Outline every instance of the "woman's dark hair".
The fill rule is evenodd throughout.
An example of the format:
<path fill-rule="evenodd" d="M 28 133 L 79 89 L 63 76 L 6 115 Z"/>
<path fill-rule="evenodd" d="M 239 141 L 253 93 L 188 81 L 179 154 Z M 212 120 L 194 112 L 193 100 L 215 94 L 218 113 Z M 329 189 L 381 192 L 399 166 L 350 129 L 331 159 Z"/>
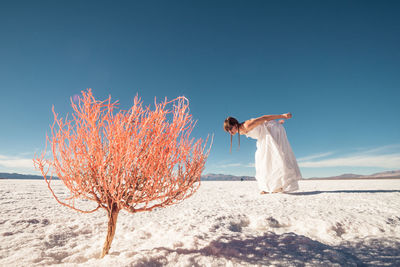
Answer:
<path fill-rule="evenodd" d="M 240 127 L 242 124 L 243 123 L 239 123 L 238 120 L 232 117 L 229 117 L 225 119 L 223 128 L 224 128 L 225 131 L 228 132 L 235 126 L 237 126 L 238 132 L 238 137 L 239 147 L 240 149 Z M 232 146 L 232 134 L 230 134 L 230 152 L 231 154 Z"/>

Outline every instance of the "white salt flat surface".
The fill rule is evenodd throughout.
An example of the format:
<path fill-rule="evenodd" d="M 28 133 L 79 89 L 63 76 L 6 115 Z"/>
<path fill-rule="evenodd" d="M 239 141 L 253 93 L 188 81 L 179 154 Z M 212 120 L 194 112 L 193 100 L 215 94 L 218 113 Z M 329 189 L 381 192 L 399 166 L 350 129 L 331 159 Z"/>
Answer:
<path fill-rule="evenodd" d="M 0 180 L 0 266 L 206 266 L 322 266 L 400 266 L 400 180 L 300 181 L 300 191 L 290 194 L 260 195 L 255 182 L 204 182 L 194 196 L 177 205 L 144 213 L 130 214 L 122 211 L 118 218 L 116 234 L 109 254 L 104 259 L 99 259 L 107 228 L 107 217 L 104 209 L 90 214 L 79 213 L 58 204 L 51 195 L 44 181 L 34 180 Z M 55 181 L 57 193 L 66 191 L 60 181 Z"/>

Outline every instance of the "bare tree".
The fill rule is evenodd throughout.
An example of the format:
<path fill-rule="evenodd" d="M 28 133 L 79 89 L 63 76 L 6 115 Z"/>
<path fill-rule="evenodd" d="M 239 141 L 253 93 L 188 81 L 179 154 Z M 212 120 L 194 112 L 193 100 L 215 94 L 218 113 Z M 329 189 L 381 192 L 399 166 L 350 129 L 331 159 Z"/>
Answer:
<path fill-rule="evenodd" d="M 123 209 L 131 213 L 146 211 L 174 204 L 191 196 L 200 186 L 200 177 L 210 150 L 206 151 L 201 138 L 195 142 L 190 136 L 195 124 L 189 112 L 188 100 L 182 96 L 170 101 L 156 103 L 153 111 L 150 106 L 143 108 L 141 100 L 136 96 L 132 107 L 126 111 L 118 110 L 118 102 L 111 103 L 111 97 L 104 101 L 97 101 L 89 88 L 76 104 L 71 98 L 71 104 L 74 111 L 71 118 L 60 119 L 53 106 L 54 122 L 51 128 L 51 137 L 47 136 L 46 148 L 42 155 L 34 158 L 35 167 L 40 170 L 52 194 L 59 203 L 80 212 L 89 213 L 102 208 L 106 210 L 108 215 L 108 230 L 101 257 L 105 256 L 109 251 L 115 232 L 118 213 Z M 52 188 L 52 178 L 55 174 L 71 193 L 65 200 L 58 197 Z M 82 210 L 76 203 L 77 198 L 97 202 L 97 207 L 91 210 Z M 51 148 L 51 158 L 45 158 L 48 144 Z"/>

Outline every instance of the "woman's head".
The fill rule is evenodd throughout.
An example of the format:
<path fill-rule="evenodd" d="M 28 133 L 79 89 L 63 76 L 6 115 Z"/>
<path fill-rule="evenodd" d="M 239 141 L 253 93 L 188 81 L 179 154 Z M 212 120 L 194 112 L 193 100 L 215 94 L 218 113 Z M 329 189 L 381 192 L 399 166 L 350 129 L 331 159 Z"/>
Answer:
<path fill-rule="evenodd" d="M 238 132 L 239 126 L 240 125 L 237 119 L 236 119 L 232 117 L 228 117 L 224 122 L 224 130 L 232 135 L 236 134 Z"/>
<path fill-rule="evenodd" d="M 228 117 L 224 122 L 224 130 L 230 134 L 230 153 L 232 149 L 232 136 L 237 133 L 238 133 L 238 137 L 239 147 L 240 149 L 240 125 L 241 125 L 238 121 L 238 120 L 232 117 Z"/>

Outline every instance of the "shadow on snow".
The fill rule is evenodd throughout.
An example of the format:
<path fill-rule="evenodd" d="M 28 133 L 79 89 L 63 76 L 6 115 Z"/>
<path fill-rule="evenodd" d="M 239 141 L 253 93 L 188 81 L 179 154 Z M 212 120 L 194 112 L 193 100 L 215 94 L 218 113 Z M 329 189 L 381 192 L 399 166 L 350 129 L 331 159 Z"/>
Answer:
<path fill-rule="evenodd" d="M 270 232 L 260 236 L 243 239 L 236 237 L 223 236 L 212 242 L 207 246 L 201 249 L 172 249 L 163 247 L 155 248 L 154 250 L 187 255 L 192 255 L 192 262 L 194 266 L 204 256 L 223 258 L 234 261 L 241 264 L 255 264 L 267 265 L 274 264 L 278 266 L 303 266 L 304 264 L 318 266 L 324 264 L 330 265 L 337 264 L 348 266 L 375 266 L 379 265 L 400 266 L 400 240 L 394 240 L 373 239 L 344 243 L 338 246 L 333 246 L 327 245 L 304 236 L 293 233 L 287 233 L 280 235 Z M 151 262 L 151 266 L 158 266 L 157 260 Z"/>
<path fill-rule="evenodd" d="M 314 195 L 326 193 L 400 193 L 400 190 L 336 190 L 332 191 L 316 191 L 302 192 L 298 192 L 286 193 L 284 194 L 293 195 L 298 195 L 303 196 L 310 195 Z"/>

